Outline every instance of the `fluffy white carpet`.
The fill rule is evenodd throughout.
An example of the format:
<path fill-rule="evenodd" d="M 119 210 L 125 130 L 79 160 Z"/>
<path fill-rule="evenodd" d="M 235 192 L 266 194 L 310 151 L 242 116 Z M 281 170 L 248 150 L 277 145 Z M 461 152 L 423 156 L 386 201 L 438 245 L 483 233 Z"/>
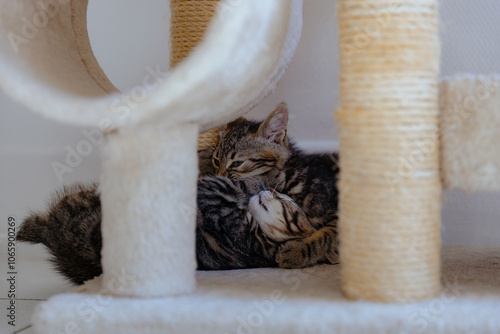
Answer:
<path fill-rule="evenodd" d="M 161 299 L 140 299 L 114 298 L 95 294 L 101 287 L 99 278 L 79 289 L 84 293 L 59 295 L 40 305 L 34 314 L 34 326 L 37 333 L 248 333 L 393 333 L 401 334 L 420 333 L 500 333 L 500 249 L 451 247 L 443 250 L 443 289 L 440 296 L 428 301 L 410 304 L 385 304 L 346 300 L 340 293 L 340 266 L 324 265 L 302 270 L 262 269 L 197 273 L 198 287 L 195 294 Z M 118 277 L 112 289 L 118 289 L 132 278 Z"/>

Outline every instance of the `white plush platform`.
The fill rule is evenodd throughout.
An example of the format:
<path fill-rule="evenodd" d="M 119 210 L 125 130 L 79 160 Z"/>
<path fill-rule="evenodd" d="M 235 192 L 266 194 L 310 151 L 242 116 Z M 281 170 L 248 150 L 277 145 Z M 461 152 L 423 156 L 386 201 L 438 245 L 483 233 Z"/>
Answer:
<path fill-rule="evenodd" d="M 392 333 L 402 334 L 419 333 L 500 333 L 500 249 L 451 247 L 443 250 L 443 291 L 439 297 L 428 301 L 403 305 L 347 301 L 340 293 L 340 266 L 324 265 L 302 270 L 263 269 L 197 273 L 198 288 L 195 294 L 161 299 L 134 299 L 104 297 L 89 293 L 100 285 L 98 280 L 86 285 L 87 293 L 59 295 L 40 305 L 34 314 L 34 325 L 36 333 L 246 333 L 355 333 L 359 334 Z M 114 288 L 119 288 L 119 280 Z"/>

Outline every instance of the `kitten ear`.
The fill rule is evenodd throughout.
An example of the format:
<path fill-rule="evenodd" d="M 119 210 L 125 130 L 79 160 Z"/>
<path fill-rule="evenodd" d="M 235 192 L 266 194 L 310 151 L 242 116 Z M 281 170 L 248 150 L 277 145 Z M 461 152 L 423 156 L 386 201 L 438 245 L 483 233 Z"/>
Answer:
<path fill-rule="evenodd" d="M 286 138 L 287 127 L 288 119 L 288 108 L 285 102 L 278 104 L 275 108 L 270 114 L 263 122 L 258 129 L 257 134 L 258 135 L 279 144 L 284 142 Z"/>

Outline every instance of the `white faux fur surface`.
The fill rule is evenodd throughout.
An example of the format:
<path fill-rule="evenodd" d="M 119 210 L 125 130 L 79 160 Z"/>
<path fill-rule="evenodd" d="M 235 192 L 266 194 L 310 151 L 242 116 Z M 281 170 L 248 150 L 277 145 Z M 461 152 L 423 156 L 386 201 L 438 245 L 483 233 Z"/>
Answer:
<path fill-rule="evenodd" d="M 299 41 L 302 25 L 302 0 L 266 0 L 238 1 L 222 0 L 222 5 L 231 9 L 219 13 L 211 24 L 202 42 L 187 58 L 166 74 L 158 73 L 160 85 L 152 90 L 139 85 L 134 88 L 142 92 L 141 98 L 133 101 L 137 107 L 128 108 L 127 116 L 123 117 L 122 108 L 129 92 L 122 94 L 116 92 L 96 63 L 88 60 L 94 60 L 86 29 L 86 0 L 71 0 L 60 6 L 57 15 L 43 29 L 39 29 L 36 39 L 22 44 L 17 48 L 13 47 L 9 32 L 22 36 L 23 16 L 32 17 L 37 10 L 38 0 L 0 1 L 0 88 L 13 98 L 35 112 L 61 122 L 84 126 L 99 126 L 104 118 L 111 120 L 113 127 L 120 128 L 161 122 L 169 126 L 186 122 L 197 122 L 202 131 L 224 124 L 247 111 L 271 92 L 291 60 Z"/>
<path fill-rule="evenodd" d="M 431 300 L 410 304 L 387 304 L 358 301 L 348 301 L 341 296 L 339 266 L 325 265 L 299 270 L 263 269 L 204 272 L 197 272 L 198 288 L 195 294 L 161 299 L 140 299 L 114 298 L 92 294 L 100 289 L 101 283 L 96 279 L 79 289 L 87 293 L 59 295 L 38 306 L 34 316 L 34 326 L 37 333 L 61 333 L 69 330 L 84 333 L 285 333 L 350 333 L 362 334 L 461 333 L 500 333 L 500 249 L 450 247 L 443 250 L 443 289 L 440 296 Z"/>
<path fill-rule="evenodd" d="M 443 80 L 441 84 L 440 100 L 441 156 L 441 173 L 444 187 L 450 189 L 460 189 L 468 192 L 489 191 L 500 191 L 500 75 L 458 75 Z"/>
<path fill-rule="evenodd" d="M 104 285 L 115 289 L 115 293 L 126 296 L 145 297 L 156 297 L 193 291 L 195 287 L 195 279 L 194 275 L 196 267 L 195 253 L 196 195 L 198 171 L 197 139 L 198 129 L 197 124 L 182 124 L 172 128 L 161 126 L 152 126 L 124 133 L 111 134 L 105 137 L 101 156 L 102 164 L 100 183 L 101 200 L 103 216 L 102 227 L 103 247 L 101 252 L 104 276 Z M 125 283 L 116 278 L 123 272 L 134 279 Z"/>

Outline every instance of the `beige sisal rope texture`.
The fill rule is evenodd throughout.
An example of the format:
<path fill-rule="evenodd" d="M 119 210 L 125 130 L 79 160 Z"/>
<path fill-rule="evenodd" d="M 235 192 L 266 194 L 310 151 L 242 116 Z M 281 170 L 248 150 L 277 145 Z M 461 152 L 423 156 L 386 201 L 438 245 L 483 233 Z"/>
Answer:
<path fill-rule="evenodd" d="M 218 141 L 220 137 L 220 129 L 222 128 L 215 128 L 213 129 L 205 132 L 201 134 L 200 135 L 198 139 L 198 150 L 211 149 L 211 150 L 215 149 L 218 143 Z"/>
<path fill-rule="evenodd" d="M 173 67 L 182 60 L 200 43 L 204 36 L 209 23 L 216 13 L 219 0 L 171 0 L 170 4 L 171 8 L 171 56 L 170 65 Z M 215 148 L 217 144 L 219 136 L 219 129 L 213 129 L 200 135 L 198 142 L 198 150 Z"/>
<path fill-rule="evenodd" d="M 182 61 L 203 38 L 210 22 L 216 12 L 219 0 L 171 0 L 171 67 Z"/>
<path fill-rule="evenodd" d="M 347 298 L 387 302 L 410 302 L 434 297 L 440 292 L 440 214 L 442 190 L 439 176 L 438 153 L 438 89 L 439 43 L 437 25 L 437 0 L 404 1 L 384 0 L 338 0 L 338 20 L 340 35 L 341 70 L 340 77 L 340 110 L 336 112 L 340 133 L 340 160 L 339 201 L 342 291 Z"/>

